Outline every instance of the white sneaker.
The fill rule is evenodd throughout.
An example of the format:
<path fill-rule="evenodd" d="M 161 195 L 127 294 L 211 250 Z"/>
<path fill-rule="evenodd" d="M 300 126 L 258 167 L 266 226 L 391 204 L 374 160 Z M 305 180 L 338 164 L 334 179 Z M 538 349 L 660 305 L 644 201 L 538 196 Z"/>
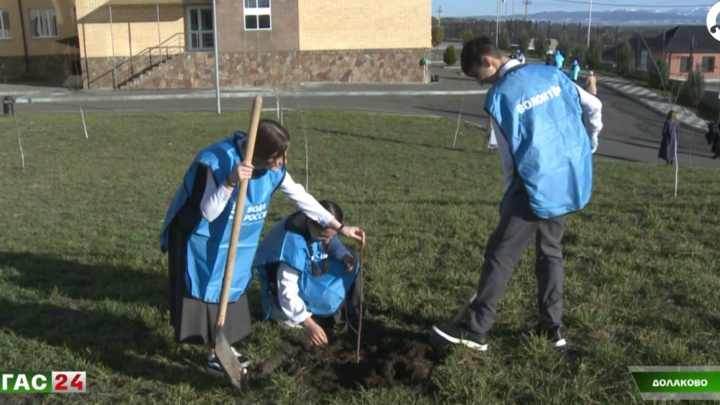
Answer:
<path fill-rule="evenodd" d="M 224 377 L 224 373 L 222 368 L 217 360 L 216 356 L 214 355 L 208 355 L 207 358 L 206 370 L 209 374 L 221 377 Z M 248 371 L 247 367 L 252 363 L 245 355 L 241 354 L 231 347 L 231 348 L 238 359 L 243 369 L 243 375 L 247 375 Z"/>

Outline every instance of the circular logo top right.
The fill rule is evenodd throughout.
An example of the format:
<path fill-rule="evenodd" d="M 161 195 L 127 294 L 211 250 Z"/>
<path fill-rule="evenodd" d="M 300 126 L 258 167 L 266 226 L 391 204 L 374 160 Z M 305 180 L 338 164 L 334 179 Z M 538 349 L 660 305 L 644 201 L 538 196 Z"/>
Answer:
<path fill-rule="evenodd" d="M 720 41 L 720 26 L 717 22 L 718 15 L 720 15 L 720 1 L 717 1 L 709 10 L 706 19 L 706 25 L 709 32 L 717 41 Z"/>

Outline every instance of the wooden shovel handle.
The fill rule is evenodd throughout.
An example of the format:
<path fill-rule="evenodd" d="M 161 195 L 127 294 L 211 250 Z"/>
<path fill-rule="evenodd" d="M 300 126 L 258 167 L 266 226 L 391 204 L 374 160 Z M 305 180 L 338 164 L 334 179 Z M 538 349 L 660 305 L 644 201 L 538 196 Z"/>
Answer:
<path fill-rule="evenodd" d="M 477 295 L 477 290 L 476 290 L 467 303 L 464 304 L 458 312 L 455 317 L 452 321 L 451 324 L 456 324 L 460 322 L 464 317 L 467 312 L 467 310 L 469 306 L 476 297 Z"/>
<path fill-rule="evenodd" d="M 235 206 L 232 230 L 231 232 L 220 300 L 220 306 L 217 321 L 217 326 L 223 326 L 225 319 L 229 294 L 237 251 L 237 247 L 241 226 L 248 185 L 248 180 L 242 180 L 240 186 L 240 190 L 238 194 L 238 200 Z M 254 101 L 248 137 L 244 162 L 252 163 L 256 138 L 262 107 L 262 96 L 257 96 Z"/>

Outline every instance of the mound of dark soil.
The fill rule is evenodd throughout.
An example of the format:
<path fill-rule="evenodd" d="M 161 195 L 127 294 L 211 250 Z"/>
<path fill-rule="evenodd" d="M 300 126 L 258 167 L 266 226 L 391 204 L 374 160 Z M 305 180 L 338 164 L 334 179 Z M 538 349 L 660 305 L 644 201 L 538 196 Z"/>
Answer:
<path fill-rule="evenodd" d="M 295 339 L 291 340 L 273 356 L 262 364 L 255 365 L 251 371 L 251 379 L 265 379 L 280 370 L 296 377 L 296 381 L 318 392 L 338 394 L 348 393 L 361 388 L 391 387 L 397 385 L 402 385 L 427 394 L 435 390 L 435 386 L 430 378 L 434 364 L 434 353 L 428 342 L 428 336 L 389 328 L 374 322 L 363 322 L 359 364 L 356 357 L 357 343 L 357 334 L 350 332 L 328 336 L 329 343 L 323 347 L 313 347 L 305 340 Z"/>

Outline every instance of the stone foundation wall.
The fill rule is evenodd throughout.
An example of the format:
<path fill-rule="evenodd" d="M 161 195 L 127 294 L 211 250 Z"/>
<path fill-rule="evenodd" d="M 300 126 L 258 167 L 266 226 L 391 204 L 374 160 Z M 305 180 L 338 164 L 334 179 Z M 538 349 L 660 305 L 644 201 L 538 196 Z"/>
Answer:
<path fill-rule="evenodd" d="M 24 56 L 0 57 L 0 73 L 8 80 L 15 80 L 25 78 L 41 79 L 54 78 L 63 78 L 72 74 L 72 64 L 71 56 L 59 54 L 55 55 L 29 56 L 30 72 L 26 71 L 26 60 Z M 74 55 L 72 58 L 78 58 Z"/>
<path fill-rule="evenodd" d="M 260 53 L 240 53 L 220 55 L 219 68 L 221 72 L 220 86 L 289 86 L 298 82 L 421 82 L 420 60 L 430 54 L 430 49 L 400 49 L 393 50 L 313 51 L 299 51 Z M 121 88 L 126 90 L 154 89 L 214 88 L 214 56 L 212 52 L 189 52 L 177 55 L 147 76 L 139 83 Z M 90 88 L 112 88 L 112 58 L 96 58 L 89 61 L 90 81 Z M 119 78 L 130 77 L 129 63 L 125 63 L 122 68 L 116 69 L 116 83 L 123 82 Z"/>

